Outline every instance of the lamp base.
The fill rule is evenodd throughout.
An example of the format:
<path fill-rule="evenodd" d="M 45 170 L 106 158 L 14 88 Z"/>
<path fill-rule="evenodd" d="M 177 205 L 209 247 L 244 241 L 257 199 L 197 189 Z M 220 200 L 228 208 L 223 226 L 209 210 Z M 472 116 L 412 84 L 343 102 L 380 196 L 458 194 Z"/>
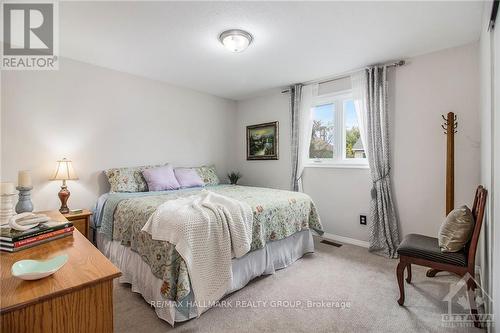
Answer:
<path fill-rule="evenodd" d="M 61 206 L 59 210 L 61 212 L 59 213 L 65 214 L 69 213 L 69 209 L 67 205 L 67 201 L 68 201 L 70 195 L 70 191 L 68 190 L 66 185 L 64 184 L 65 185 L 61 186 L 61 190 L 59 191 L 58 196 L 61 202 Z"/>
<path fill-rule="evenodd" d="M 17 214 L 19 214 L 25 212 L 32 212 L 33 210 L 33 205 L 31 201 L 30 195 L 30 191 L 31 191 L 33 187 L 31 186 L 25 187 L 27 186 L 19 186 L 15 188 L 19 191 L 19 197 L 17 205 L 16 203 L 15 210 Z"/>

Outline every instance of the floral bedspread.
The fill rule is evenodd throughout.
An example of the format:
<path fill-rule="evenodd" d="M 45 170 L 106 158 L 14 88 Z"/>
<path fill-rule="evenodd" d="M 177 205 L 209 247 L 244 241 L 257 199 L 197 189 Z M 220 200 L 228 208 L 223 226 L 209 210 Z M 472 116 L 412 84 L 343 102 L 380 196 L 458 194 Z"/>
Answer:
<path fill-rule="evenodd" d="M 183 300 L 191 291 L 187 268 L 184 261 L 177 252 L 172 244 L 162 241 L 153 240 L 149 234 L 141 230 L 151 214 L 164 202 L 185 196 L 193 195 L 203 189 L 188 191 L 171 191 L 151 196 L 133 197 L 119 201 L 114 212 L 114 219 L 112 229 L 112 238 L 119 241 L 141 255 L 142 259 L 149 265 L 154 275 L 164 281 L 161 291 L 162 295 L 168 299 L 178 301 Z M 301 230 L 312 229 L 321 234 L 323 233 L 321 223 L 314 204 L 309 196 L 303 193 L 263 188 L 228 185 L 220 185 L 207 188 L 209 190 L 247 203 L 252 207 L 254 216 L 253 235 L 251 250 L 263 248 L 268 241 L 283 239 Z"/>

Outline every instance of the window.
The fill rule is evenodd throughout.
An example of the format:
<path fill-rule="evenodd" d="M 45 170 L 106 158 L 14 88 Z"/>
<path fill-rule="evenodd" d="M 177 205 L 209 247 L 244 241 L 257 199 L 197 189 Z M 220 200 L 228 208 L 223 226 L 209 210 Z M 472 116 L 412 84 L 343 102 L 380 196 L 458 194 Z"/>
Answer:
<path fill-rule="evenodd" d="M 318 105 L 312 108 L 312 132 L 309 153 L 310 158 L 319 159 L 331 159 L 337 155 L 335 141 L 335 134 L 336 130 L 334 125 L 335 121 L 335 103 Z"/>
<path fill-rule="evenodd" d="M 352 96 L 348 93 L 342 94 L 335 94 L 316 97 L 311 110 L 311 140 L 309 150 L 309 165 L 367 166 L 367 161 L 365 151 L 360 136 L 359 125 L 354 103 Z"/>

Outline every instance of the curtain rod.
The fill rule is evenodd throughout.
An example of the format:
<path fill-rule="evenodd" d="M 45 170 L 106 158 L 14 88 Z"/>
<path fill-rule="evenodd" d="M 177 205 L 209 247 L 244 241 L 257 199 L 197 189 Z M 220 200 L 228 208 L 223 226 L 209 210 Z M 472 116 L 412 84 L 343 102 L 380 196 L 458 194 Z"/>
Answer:
<path fill-rule="evenodd" d="M 317 84 L 327 83 L 341 79 L 361 70 L 366 68 L 368 67 L 363 67 L 365 68 L 359 68 L 355 70 L 350 70 L 350 71 L 335 75 L 336 76 L 320 79 L 307 81 L 302 83 L 302 85 Z M 407 63 L 406 62 L 405 60 L 398 60 L 400 61 L 384 64 L 380 66 L 393 67 L 398 67 L 403 66 Z M 280 92 L 282 93 L 286 93 L 290 92 L 290 89 L 286 89 L 282 91 Z"/>

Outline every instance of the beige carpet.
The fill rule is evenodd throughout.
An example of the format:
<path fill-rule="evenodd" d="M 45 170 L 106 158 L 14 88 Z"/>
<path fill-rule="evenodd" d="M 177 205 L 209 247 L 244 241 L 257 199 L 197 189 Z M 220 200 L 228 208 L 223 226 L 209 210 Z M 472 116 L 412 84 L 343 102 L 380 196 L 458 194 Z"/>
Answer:
<path fill-rule="evenodd" d="M 306 256 L 291 266 L 272 275 L 256 279 L 243 289 L 224 298 L 232 307 L 210 309 L 199 318 L 177 324 L 174 329 L 167 323 L 157 318 L 153 310 L 140 295 L 132 292 L 127 284 L 115 284 L 115 307 L 114 316 L 115 332 L 142 332 L 146 333 L 167 332 L 463 332 L 486 331 L 467 328 L 447 328 L 442 325 L 442 314 L 447 312 L 447 303 L 442 301 L 457 278 L 448 274 L 431 279 L 425 277 L 425 269 L 413 266 L 413 285 L 406 284 L 406 307 L 401 307 L 397 304 L 398 290 L 394 272 L 397 264 L 397 260 L 390 260 L 368 253 L 366 249 L 350 245 L 345 245 L 339 248 L 316 242 L 316 253 Z M 337 308 L 336 301 L 350 302 L 350 308 Z M 308 300 L 318 301 L 313 308 Z"/>

